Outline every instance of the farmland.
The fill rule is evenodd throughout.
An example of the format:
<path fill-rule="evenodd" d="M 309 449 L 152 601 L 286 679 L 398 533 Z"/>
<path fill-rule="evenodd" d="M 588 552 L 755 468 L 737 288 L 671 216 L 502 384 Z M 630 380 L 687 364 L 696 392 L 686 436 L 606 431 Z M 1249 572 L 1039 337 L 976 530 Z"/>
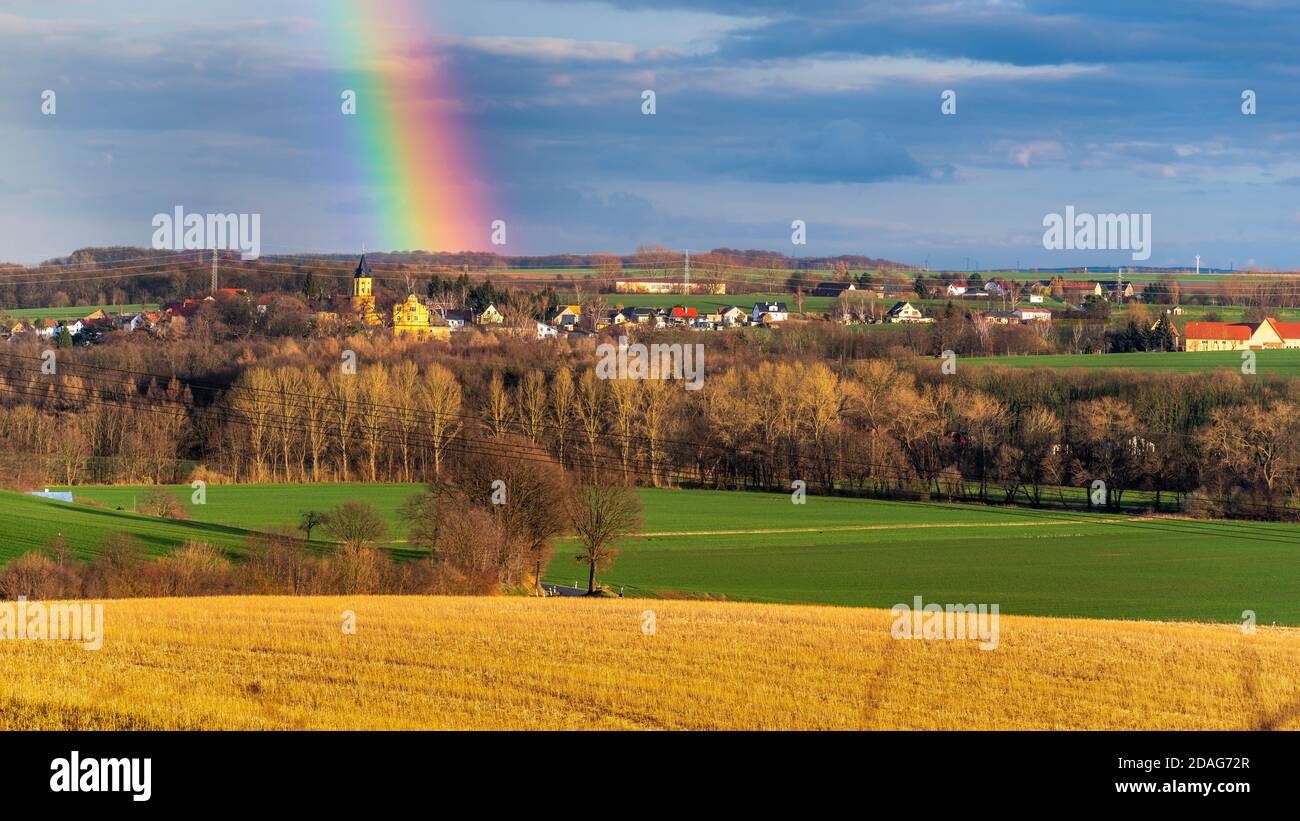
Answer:
<path fill-rule="evenodd" d="M 1300 604 L 1290 591 L 1300 574 L 1300 528 L 1293 526 L 1162 519 L 1138 520 L 1070 513 L 902 503 L 825 500 L 862 506 L 861 525 L 813 526 L 811 515 L 787 513 L 770 532 L 719 531 L 709 535 L 654 535 L 624 540 L 622 554 L 602 579 L 611 586 L 654 595 L 887 607 L 921 591 L 938 598 L 1000 602 L 1004 612 L 1107 618 L 1233 621 L 1246 609 L 1256 610 L 1261 620 L 1300 625 Z M 556 584 L 573 585 L 576 566 L 558 549 L 549 580 Z"/>
<path fill-rule="evenodd" d="M 1242 729 L 1295 727 L 1296 686 L 1300 679 L 1299 631 L 1265 627 L 1247 638 L 1236 625 L 1164 624 L 1000 617 L 998 647 L 985 653 L 972 641 L 899 641 L 891 638 L 889 611 L 707 602 L 555 599 L 550 598 L 358 597 L 243 597 L 106 601 L 103 648 L 93 652 L 69 641 L 0 641 L 0 729 L 993 729 Z M 341 630 L 344 610 L 356 614 L 355 635 Z M 654 610 L 654 634 L 642 633 L 648 605 Z"/>
<path fill-rule="evenodd" d="M 63 535 L 81 557 L 90 557 L 107 538 L 119 532 L 129 533 L 150 555 L 161 555 L 192 540 L 205 541 L 231 551 L 239 551 L 250 531 L 240 527 L 210 522 L 165 520 L 126 511 L 65 503 L 0 491 L 0 564 L 26 552 L 39 549 L 55 536 Z"/>
<path fill-rule="evenodd" d="M 978 357 L 964 357 L 960 359 L 961 365 L 1000 366 L 1022 368 L 1036 368 L 1067 369 L 1071 368 L 1100 369 L 1131 368 L 1144 371 L 1209 372 L 1222 368 L 1239 373 L 1243 362 L 1241 351 L 1210 351 L 1206 352 L 1146 352 L 1092 355 L 1084 354 Z M 1300 377 L 1300 349 L 1256 351 L 1256 373 L 1261 376 Z"/>
<path fill-rule="evenodd" d="M 961 505 L 815 497 L 796 507 L 785 494 L 650 489 L 641 491 L 645 507 L 643 534 L 622 540 L 620 557 L 601 580 L 630 595 L 888 607 L 915 594 L 999 603 L 1005 613 L 1131 619 L 1238 621 L 1243 610 L 1255 610 L 1261 623 L 1300 624 L 1300 604 L 1294 597 L 1294 579 L 1300 576 L 1300 527 L 1248 522 L 1214 522 Z M 416 485 L 266 485 L 209 487 L 207 506 L 189 506 L 191 521 L 165 521 L 129 513 L 131 498 L 143 495 L 140 488 L 78 488 L 75 493 L 110 505 L 100 509 L 0 494 L 5 557 L 36 547 L 59 531 L 88 553 L 113 529 L 128 529 L 157 553 L 199 538 L 238 553 L 249 531 L 295 521 L 300 510 L 323 510 L 350 497 L 371 501 L 390 522 L 392 539 L 405 538 L 397 510 Z M 573 542 L 558 542 L 546 581 L 568 586 L 581 578 Z M 189 487 L 174 490 L 188 502 Z"/>
<path fill-rule="evenodd" d="M 43 318 L 59 321 L 66 321 L 80 319 L 98 310 L 102 310 L 111 315 L 156 310 L 160 307 L 156 304 L 137 304 L 116 305 L 25 308 L 0 308 L 3 312 L 16 319 L 32 319 Z"/>

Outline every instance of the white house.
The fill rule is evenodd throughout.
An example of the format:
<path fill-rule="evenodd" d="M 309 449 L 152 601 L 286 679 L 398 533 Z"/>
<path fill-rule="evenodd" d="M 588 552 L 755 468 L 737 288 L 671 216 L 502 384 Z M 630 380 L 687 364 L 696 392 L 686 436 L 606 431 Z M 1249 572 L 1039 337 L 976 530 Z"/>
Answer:
<path fill-rule="evenodd" d="M 993 278 L 984 283 L 983 289 L 988 295 L 996 297 L 1001 297 L 1011 292 L 1013 288 L 1012 284 L 1008 281 L 997 278 Z"/>
<path fill-rule="evenodd" d="M 720 323 L 727 326 L 743 325 L 746 321 L 749 315 L 741 308 L 733 305 L 722 308 L 718 313 Z"/>
<path fill-rule="evenodd" d="M 1018 307 L 1012 312 L 1012 316 L 1024 323 L 1035 321 L 1050 321 L 1052 317 L 1052 312 L 1046 309 L 1023 307 Z"/>
<path fill-rule="evenodd" d="M 555 338 L 559 335 L 556 328 L 543 322 L 536 322 L 536 338 L 540 340 Z"/>
<path fill-rule="evenodd" d="M 129 332 L 133 332 L 147 325 L 147 320 L 143 313 L 138 313 L 134 314 L 122 314 L 116 317 L 116 323 L 120 329 Z M 265 305 L 259 305 L 258 308 L 265 308 Z"/>
<path fill-rule="evenodd" d="M 751 320 L 756 323 L 760 322 L 764 315 L 768 315 L 771 322 L 785 322 L 788 318 L 788 309 L 785 303 L 781 302 L 766 302 L 756 304 L 752 307 Z"/>
<path fill-rule="evenodd" d="M 439 307 L 436 311 L 448 325 L 452 331 L 459 331 L 472 324 L 473 318 L 473 312 L 465 309 L 448 309 Z"/>
<path fill-rule="evenodd" d="M 1042 304 L 1044 301 L 1044 297 L 1040 294 L 1032 294 L 1028 296 L 1028 302 L 1036 304 Z"/>
<path fill-rule="evenodd" d="M 890 308 L 886 315 L 887 318 L 890 323 L 913 323 L 924 322 L 925 318 L 920 310 L 917 309 L 908 302 L 898 302 Z"/>
<path fill-rule="evenodd" d="M 964 296 L 967 291 L 967 286 L 963 284 L 951 283 L 951 282 L 947 285 L 945 294 L 950 297 L 959 296 Z"/>

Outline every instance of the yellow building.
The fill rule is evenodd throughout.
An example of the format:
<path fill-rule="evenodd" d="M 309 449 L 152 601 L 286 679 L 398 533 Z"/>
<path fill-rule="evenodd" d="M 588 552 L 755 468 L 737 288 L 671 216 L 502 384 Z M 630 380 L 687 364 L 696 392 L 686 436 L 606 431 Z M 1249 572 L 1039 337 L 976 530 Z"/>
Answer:
<path fill-rule="evenodd" d="M 405 301 L 394 305 L 392 321 L 394 336 L 399 339 L 404 338 L 412 338 L 418 341 L 434 339 L 450 340 L 450 326 L 438 316 L 432 315 L 430 311 L 415 294 L 410 294 Z"/>
<path fill-rule="evenodd" d="M 354 274 L 352 293 L 350 303 L 356 318 L 365 325 L 377 326 L 383 323 L 375 308 L 375 297 L 373 291 L 373 280 L 371 270 L 363 253 Z"/>

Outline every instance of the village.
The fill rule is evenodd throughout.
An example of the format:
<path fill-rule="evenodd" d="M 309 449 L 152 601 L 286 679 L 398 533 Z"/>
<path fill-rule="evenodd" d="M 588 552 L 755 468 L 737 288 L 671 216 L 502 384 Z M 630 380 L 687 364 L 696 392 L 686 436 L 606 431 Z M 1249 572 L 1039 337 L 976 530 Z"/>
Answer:
<path fill-rule="evenodd" d="M 828 321 L 843 325 L 923 325 L 937 322 L 920 307 L 943 300 L 951 317 L 954 307 L 969 321 L 983 325 L 1049 325 L 1063 308 L 1077 317 L 1103 307 L 1141 301 L 1141 293 L 1118 275 L 1113 282 L 1048 280 L 1014 282 L 1002 277 L 981 278 L 978 274 L 929 280 L 919 276 L 903 290 L 840 279 L 817 282 L 804 294 L 801 287 L 788 301 L 763 299 L 746 304 L 718 304 L 703 308 L 679 304 L 668 306 L 607 305 L 603 299 L 552 306 L 541 318 L 510 315 L 490 302 L 479 309 L 411 292 L 382 314 L 378 306 L 373 272 L 363 253 L 350 279 L 349 293 L 323 297 L 311 312 L 311 329 L 319 335 L 348 331 L 387 332 L 395 338 L 419 341 L 448 340 L 456 333 L 477 329 L 536 339 L 577 338 L 614 329 L 674 329 L 706 332 L 748 327 L 778 329 L 790 321 Z M 207 306 L 229 300 L 248 305 L 260 316 L 285 295 L 276 293 L 255 295 L 245 288 L 217 288 L 202 298 L 187 298 L 157 307 L 114 312 L 99 307 L 78 318 L 61 319 L 39 316 L 6 323 L 0 329 L 0 338 L 12 341 L 35 337 L 63 347 L 94 345 L 110 333 L 143 331 L 162 337 L 184 334 L 186 322 Z M 1288 348 L 1300 348 L 1300 324 L 1266 316 L 1257 321 L 1187 321 L 1182 332 L 1172 320 L 1184 314 L 1181 305 L 1164 306 L 1147 331 L 1167 333 L 1171 350 L 1188 352 Z M 618 295 L 727 294 L 726 284 L 655 280 L 615 280 L 613 290 Z M 806 295 L 828 303 L 826 311 L 799 310 Z M 885 310 L 891 295 L 912 297 L 897 299 Z"/>

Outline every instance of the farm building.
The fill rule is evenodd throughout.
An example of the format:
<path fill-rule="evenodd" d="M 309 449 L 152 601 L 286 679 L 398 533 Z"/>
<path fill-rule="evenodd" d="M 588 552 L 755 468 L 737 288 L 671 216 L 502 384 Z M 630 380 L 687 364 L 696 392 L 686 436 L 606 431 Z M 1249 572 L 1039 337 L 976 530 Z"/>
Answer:
<path fill-rule="evenodd" d="M 811 294 L 815 297 L 827 297 L 836 298 L 841 296 L 848 291 L 855 291 L 856 287 L 853 283 L 839 282 L 823 282 L 818 284 Z"/>
<path fill-rule="evenodd" d="M 680 293 L 686 290 L 693 294 L 722 295 L 726 293 L 726 283 L 695 282 L 687 284 L 677 280 L 616 280 L 614 284 L 615 293 L 666 294 Z"/>
<path fill-rule="evenodd" d="M 1012 311 L 1013 317 L 1023 323 L 1038 321 L 1050 321 L 1052 318 L 1052 312 L 1048 309 L 1025 307 L 1021 306 Z"/>
<path fill-rule="evenodd" d="M 1268 317 L 1261 323 L 1188 321 L 1184 333 L 1186 351 L 1245 350 L 1288 348 L 1300 348 L 1300 323 L 1294 322 L 1284 323 Z"/>

